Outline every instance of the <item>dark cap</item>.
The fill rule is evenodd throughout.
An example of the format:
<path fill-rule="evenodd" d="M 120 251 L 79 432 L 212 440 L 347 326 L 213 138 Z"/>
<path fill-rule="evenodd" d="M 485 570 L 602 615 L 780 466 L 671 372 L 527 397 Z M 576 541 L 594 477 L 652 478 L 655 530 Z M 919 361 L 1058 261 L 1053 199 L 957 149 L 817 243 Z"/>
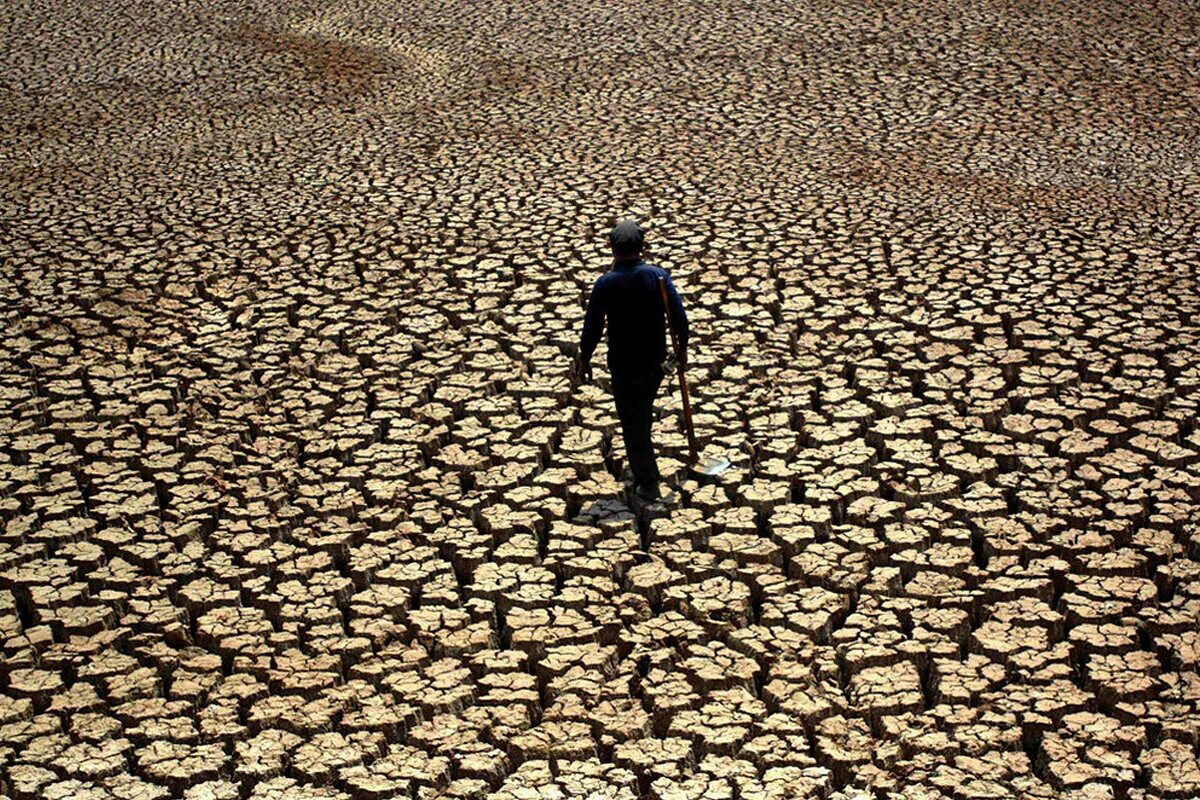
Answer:
<path fill-rule="evenodd" d="M 642 249 L 644 241 L 644 234 L 642 228 L 636 220 L 630 219 L 619 223 L 609 232 L 609 241 L 615 255 L 628 256 L 638 254 Z"/>

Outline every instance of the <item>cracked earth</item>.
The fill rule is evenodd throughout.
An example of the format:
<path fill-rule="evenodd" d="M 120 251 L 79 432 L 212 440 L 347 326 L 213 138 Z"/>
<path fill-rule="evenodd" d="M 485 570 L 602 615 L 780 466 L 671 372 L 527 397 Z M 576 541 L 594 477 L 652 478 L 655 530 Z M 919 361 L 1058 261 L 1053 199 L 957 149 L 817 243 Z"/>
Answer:
<path fill-rule="evenodd" d="M 1024 3 L 547 2 L 17 0 L 0 6 L 7 47 L 0 56 L 0 310 L 0 794 L 13 800 L 434 800 L 1125 799 L 1200 797 L 1200 361 L 1200 124 L 1200 13 L 1192 3 Z M 687 476 L 677 381 L 666 384 L 655 429 L 662 469 L 676 488 L 665 504 L 633 500 L 600 349 L 596 385 L 579 386 L 572 363 L 586 294 L 608 262 L 604 233 L 625 215 L 646 224 L 650 259 L 671 271 L 694 324 L 690 376 L 702 448 L 736 462 L 716 483 Z"/>

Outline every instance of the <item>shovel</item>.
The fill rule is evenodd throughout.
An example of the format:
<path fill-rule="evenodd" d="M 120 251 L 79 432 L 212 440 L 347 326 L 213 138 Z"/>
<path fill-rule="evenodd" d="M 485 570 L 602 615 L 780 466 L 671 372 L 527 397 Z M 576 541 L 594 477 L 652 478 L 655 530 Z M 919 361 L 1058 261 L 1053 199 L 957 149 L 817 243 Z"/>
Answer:
<path fill-rule="evenodd" d="M 691 413 L 689 396 L 684 364 L 679 348 L 676 330 L 671 314 L 665 279 L 660 277 L 658 281 L 673 349 L 676 354 L 676 363 L 681 392 L 683 413 L 691 463 L 690 469 L 694 473 L 708 477 L 719 476 L 731 467 L 731 462 L 724 458 L 709 457 L 701 461 L 699 458 Z"/>

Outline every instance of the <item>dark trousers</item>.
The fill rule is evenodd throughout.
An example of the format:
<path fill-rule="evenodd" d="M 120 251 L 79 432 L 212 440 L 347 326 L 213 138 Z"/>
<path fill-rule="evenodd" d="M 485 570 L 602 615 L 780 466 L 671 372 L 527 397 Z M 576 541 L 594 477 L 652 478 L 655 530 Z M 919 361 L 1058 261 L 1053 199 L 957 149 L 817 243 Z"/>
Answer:
<path fill-rule="evenodd" d="M 651 439 L 654 400 L 664 375 L 661 369 L 656 367 L 649 371 L 613 371 L 611 380 L 613 393 L 622 430 L 628 460 L 636 486 L 653 486 L 660 480 Z"/>

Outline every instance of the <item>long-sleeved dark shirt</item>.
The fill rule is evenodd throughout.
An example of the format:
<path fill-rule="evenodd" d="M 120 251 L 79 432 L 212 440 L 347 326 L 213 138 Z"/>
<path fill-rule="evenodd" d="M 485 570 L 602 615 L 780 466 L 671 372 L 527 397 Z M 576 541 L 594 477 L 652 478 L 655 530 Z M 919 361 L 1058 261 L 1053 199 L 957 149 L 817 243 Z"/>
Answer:
<path fill-rule="evenodd" d="M 608 364 L 611 372 L 649 372 L 666 358 L 666 324 L 658 278 L 664 278 L 671 307 L 671 318 L 678 340 L 679 358 L 684 360 L 689 330 L 687 318 L 681 299 L 666 270 L 637 259 L 614 262 L 613 268 L 596 280 L 589 299 L 581 336 L 580 350 L 583 364 L 589 363 L 603 331 L 606 319 L 608 326 Z"/>

